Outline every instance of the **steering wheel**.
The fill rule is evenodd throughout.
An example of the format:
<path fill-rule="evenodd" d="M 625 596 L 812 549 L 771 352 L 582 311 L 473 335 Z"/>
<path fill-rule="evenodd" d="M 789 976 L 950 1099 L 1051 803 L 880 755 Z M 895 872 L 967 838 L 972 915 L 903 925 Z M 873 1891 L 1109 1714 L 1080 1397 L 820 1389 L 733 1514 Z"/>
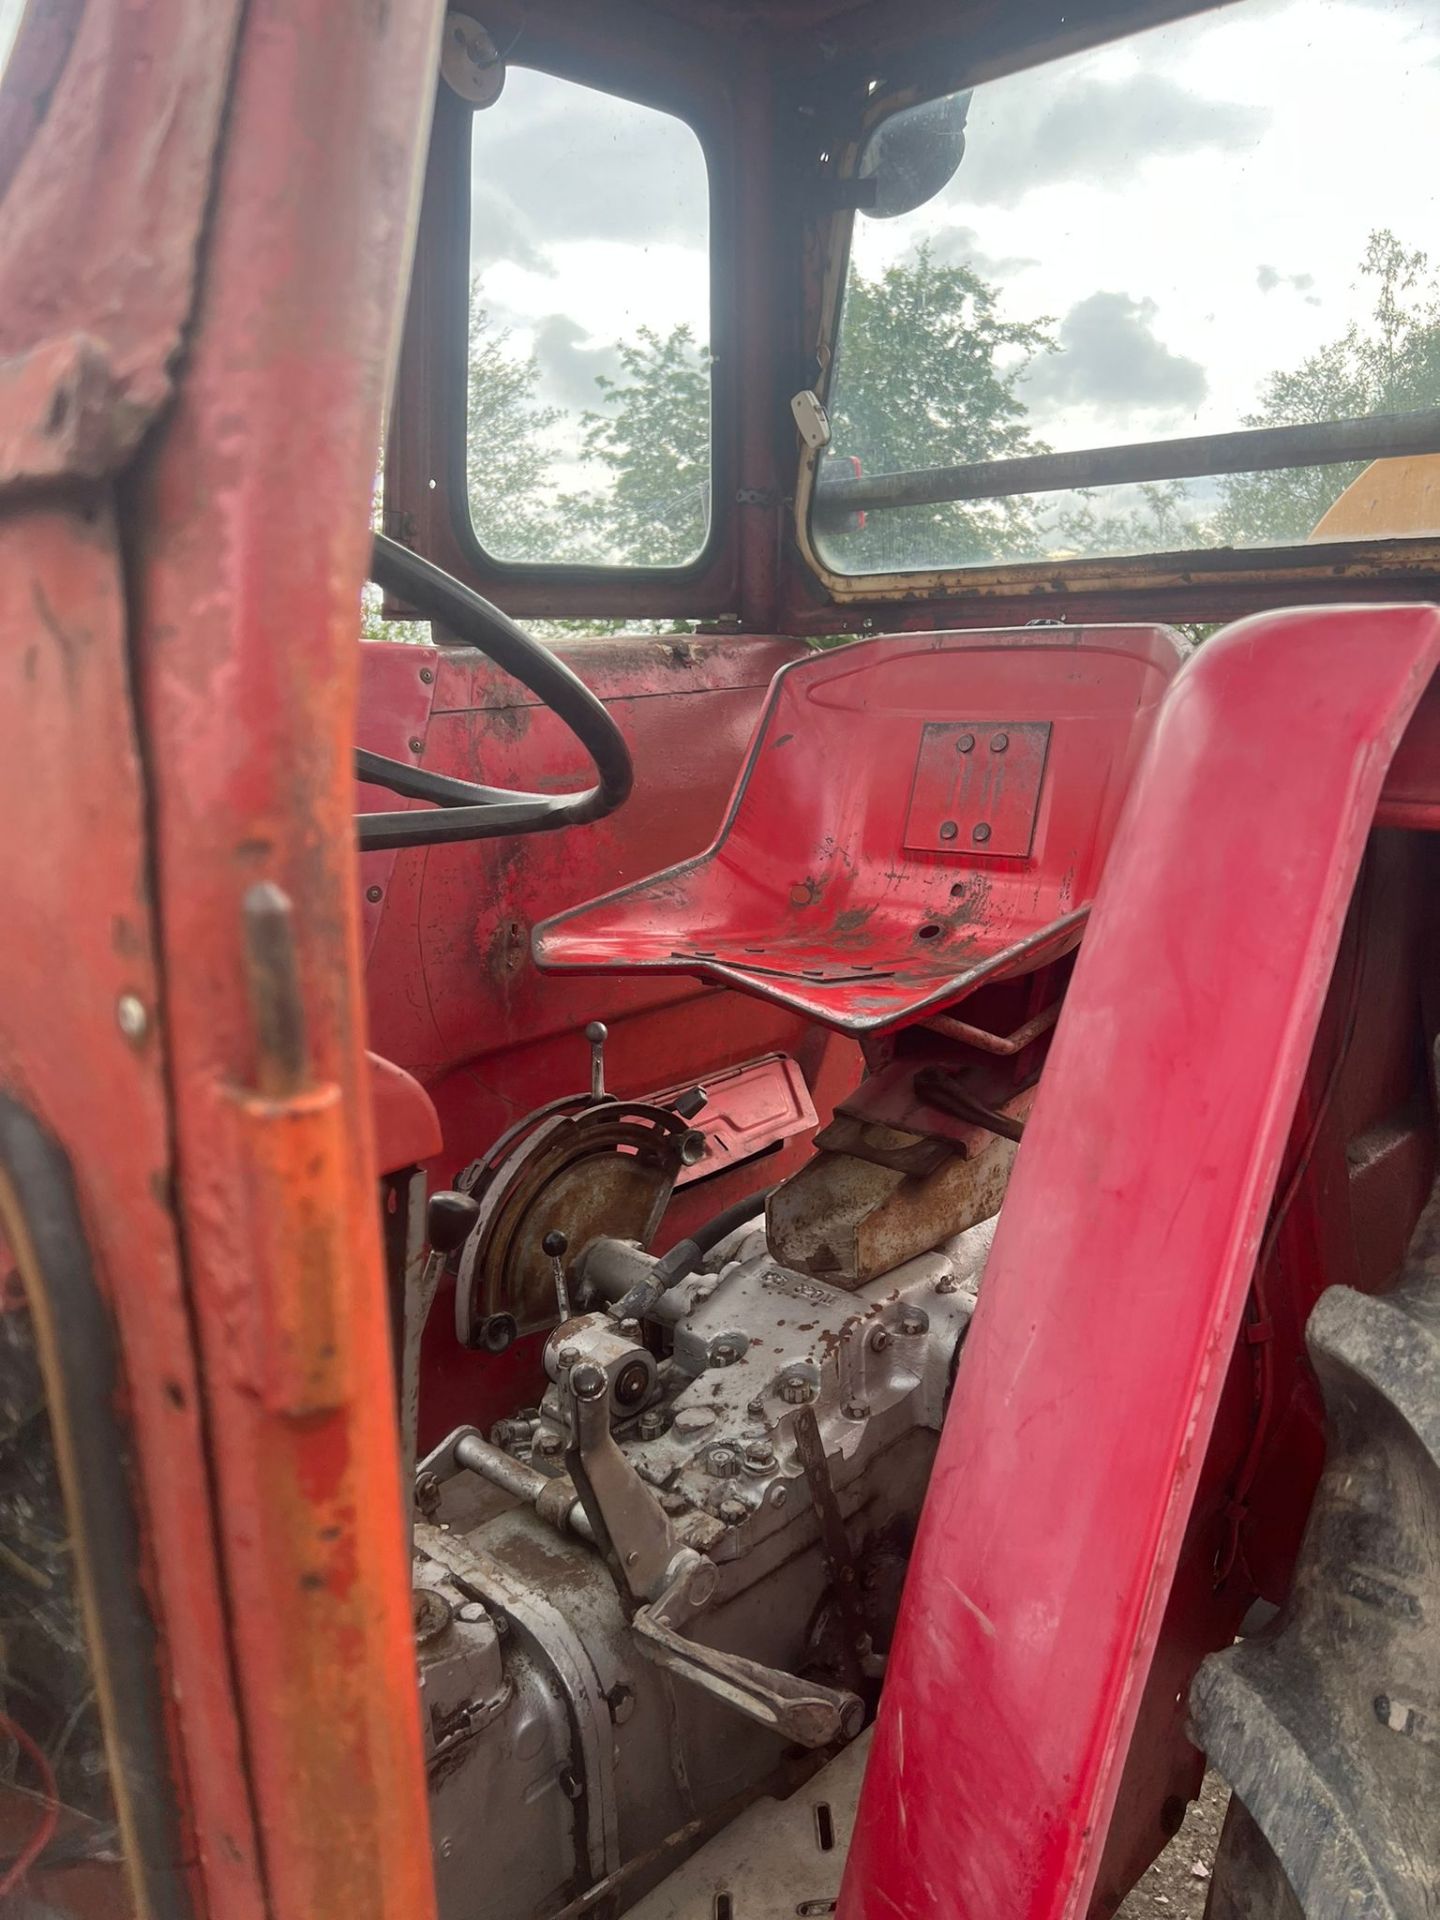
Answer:
<path fill-rule="evenodd" d="M 601 819 L 623 803 L 633 788 L 633 763 L 624 739 L 604 705 L 561 660 L 480 595 L 385 535 L 374 535 L 370 579 L 427 618 L 443 623 L 452 638 L 480 651 L 556 713 L 587 752 L 595 768 L 598 783 L 584 791 L 553 795 L 493 788 L 443 776 L 363 749 L 355 752 L 357 777 L 401 796 L 435 803 L 436 811 L 381 812 L 356 815 L 360 851 L 402 848 L 551 830 Z"/>

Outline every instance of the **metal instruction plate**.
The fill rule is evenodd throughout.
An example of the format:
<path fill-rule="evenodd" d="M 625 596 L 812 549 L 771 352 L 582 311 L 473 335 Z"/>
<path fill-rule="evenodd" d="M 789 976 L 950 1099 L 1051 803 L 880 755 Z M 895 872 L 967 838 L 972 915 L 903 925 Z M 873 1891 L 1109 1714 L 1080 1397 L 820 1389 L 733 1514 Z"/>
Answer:
<path fill-rule="evenodd" d="M 926 724 L 921 737 L 903 843 L 907 851 L 1020 858 L 1030 855 L 1052 726 L 1050 722 L 973 721 Z"/>

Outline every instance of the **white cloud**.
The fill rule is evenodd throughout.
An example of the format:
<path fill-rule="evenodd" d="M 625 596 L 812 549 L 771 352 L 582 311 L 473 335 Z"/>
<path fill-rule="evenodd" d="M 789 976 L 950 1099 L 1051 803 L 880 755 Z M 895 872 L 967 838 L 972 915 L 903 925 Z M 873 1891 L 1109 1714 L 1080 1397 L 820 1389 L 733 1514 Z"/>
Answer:
<path fill-rule="evenodd" d="M 1367 314 L 1372 294 L 1357 270 L 1370 230 L 1389 225 L 1406 245 L 1423 247 L 1440 228 L 1434 128 L 1440 123 L 1440 73 L 1415 50 L 1431 44 L 1433 9 L 1423 0 L 1243 0 L 1233 6 L 976 88 L 969 108 L 967 155 L 946 191 L 912 217 L 886 221 L 857 219 L 851 259 L 872 276 L 932 238 L 961 230 L 973 256 L 1006 265 L 992 276 L 1006 317 L 1068 316 L 1102 290 L 1120 290 L 1146 308 L 1148 332 L 1175 358 L 1203 369 L 1204 388 L 1166 431 L 1224 431 L 1239 425 L 1271 371 L 1292 366 Z M 1131 399 L 1046 395 L 1042 361 L 1032 393 L 1037 430 L 1056 448 L 1153 437 L 1157 420 L 1139 382 Z M 1184 97 L 1177 127 L 1159 129 L 1146 100 L 1168 110 Z M 1110 127 L 1097 122 L 1094 103 L 1106 99 L 1123 107 Z M 1073 165 L 1051 137 L 1066 128 Z"/>

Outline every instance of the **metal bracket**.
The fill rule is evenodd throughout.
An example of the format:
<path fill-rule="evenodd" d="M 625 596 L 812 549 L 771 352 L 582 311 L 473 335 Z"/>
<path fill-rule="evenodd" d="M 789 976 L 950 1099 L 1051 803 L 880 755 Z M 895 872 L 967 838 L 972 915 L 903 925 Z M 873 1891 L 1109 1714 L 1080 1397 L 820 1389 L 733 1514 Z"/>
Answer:
<path fill-rule="evenodd" d="M 595 1537 L 621 1583 L 635 1601 L 647 1601 L 664 1590 L 680 1545 L 663 1510 L 616 1443 L 610 1426 L 609 1383 L 603 1368 L 584 1360 L 571 1368 L 568 1378 L 574 1443 L 566 1452 L 566 1466 Z"/>
<path fill-rule="evenodd" d="M 970 1124 L 978 1126 L 995 1135 L 1018 1143 L 1023 1137 L 1025 1121 L 988 1106 L 970 1093 L 954 1073 L 938 1066 L 924 1067 L 916 1074 L 914 1084 L 916 1095 L 927 1103 Z"/>
<path fill-rule="evenodd" d="M 812 1749 L 855 1737 L 863 1724 L 864 1704 L 856 1694 L 823 1686 L 730 1653 L 697 1644 L 677 1632 L 671 1615 L 695 1610 L 697 1556 L 687 1556 L 678 1573 L 651 1606 L 639 1608 L 632 1623 L 639 1649 L 649 1660 L 697 1686 L 788 1741 Z"/>
<path fill-rule="evenodd" d="M 545 1522 L 593 1543 L 594 1533 L 568 1476 L 548 1476 L 489 1442 L 473 1426 L 458 1427 L 419 1463 L 414 1478 L 414 1506 L 431 1513 L 438 1504 L 440 1483 L 461 1471 L 469 1471 L 505 1492 L 529 1504 Z"/>
<path fill-rule="evenodd" d="M 857 1687 L 865 1676 L 865 1660 L 873 1659 L 872 1642 L 857 1590 L 856 1571 L 848 1537 L 827 1462 L 813 1406 L 804 1404 L 797 1409 L 792 1420 L 792 1432 L 820 1529 L 821 1547 L 841 1618 L 845 1678 Z"/>

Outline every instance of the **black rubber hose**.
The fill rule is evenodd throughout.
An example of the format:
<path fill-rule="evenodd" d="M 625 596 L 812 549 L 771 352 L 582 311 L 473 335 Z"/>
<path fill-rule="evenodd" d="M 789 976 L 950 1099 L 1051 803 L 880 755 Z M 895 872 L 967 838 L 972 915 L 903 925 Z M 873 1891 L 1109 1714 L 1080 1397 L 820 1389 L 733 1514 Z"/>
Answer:
<path fill-rule="evenodd" d="M 615 1320 L 642 1319 L 665 1292 L 694 1272 L 704 1257 L 729 1235 L 761 1210 L 774 1190 L 773 1185 L 733 1203 L 697 1229 L 693 1235 L 679 1242 L 658 1260 L 650 1276 L 630 1289 L 609 1311 Z"/>

